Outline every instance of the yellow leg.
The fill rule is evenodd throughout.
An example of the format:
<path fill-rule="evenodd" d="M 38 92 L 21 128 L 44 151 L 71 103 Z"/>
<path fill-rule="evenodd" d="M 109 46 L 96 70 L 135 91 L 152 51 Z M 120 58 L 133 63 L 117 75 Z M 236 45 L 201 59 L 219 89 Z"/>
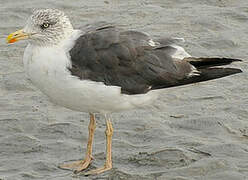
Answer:
<path fill-rule="evenodd" d="M 100 168 L 86 172 L 85 175 L 88 175 L 99 174 L 111 169 L 112 169 L 112 141 L 113 129 L 112 124 L 110 120 L 111 119 L 106 118 L 106 132 L 105 130 L 106 138 L 106 161 L 103 167 L 101 168 Z"/>
<path fill-rule="evenodd" d="M 88 127 L 89 135 L 88 139 L 86 155 L 84 160 L 81 160 L 66 164 L 60 165 L 59 167 L 63 169 L 67 169 L 74 170 L 75 173 L 82 171 L 88 167 L 93 159 L 92 154 L 92 147 L 94 135 L 95 129 L 96 128 L 95 115 L 91 113 L 90 114 L 90 122 Z"/>

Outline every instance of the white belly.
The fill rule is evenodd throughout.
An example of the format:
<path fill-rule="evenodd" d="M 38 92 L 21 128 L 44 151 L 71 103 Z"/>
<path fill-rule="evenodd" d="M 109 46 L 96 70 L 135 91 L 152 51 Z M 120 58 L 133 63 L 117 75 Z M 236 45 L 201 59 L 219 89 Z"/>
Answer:
<path fill-rule="evenodd" d="M 146 94 L 138 95 L 125 95 L 120 93 L 120 87 L 114 86 L 107 86 L 102 83 L 85 80 L 81 80 L 71 75 L 67 68 L 70 64 L 69 60 L 63 52 L 61 48 L 34 48 L 29 45 L 26 49 L 24 55 L 24 66 L 29 77 L 32 82 L 36 86 L 55 103 L 73 110 L 85 112 L 105 113 L 121 111 L 129 109 L 138 108 L 142 107 L 151 103 L 152 100 L 156 99 L 158 94 L 156 91 L 152 91 Z"/>

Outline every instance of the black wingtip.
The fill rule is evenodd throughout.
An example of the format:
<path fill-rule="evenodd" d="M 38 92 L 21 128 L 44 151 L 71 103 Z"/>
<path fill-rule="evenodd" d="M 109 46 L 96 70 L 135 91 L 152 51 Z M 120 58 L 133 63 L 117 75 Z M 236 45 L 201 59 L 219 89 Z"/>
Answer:
<path fill-rule="evenodd" d="M 208 80 L 220 78 L 227 76 L 233 75 L 238 73 L 242 73 L 242 70 L 241 69 L 233 68 L 206 68 L 201 70 L 202 76 L 205 80 Z"/>
<path fill-rule="evenodd" d="M 231 63 L 234 62 L 242 62 L 244 60 L 239 59 L 225 58 L 221 58 L 224 60 L 228 61 L 228 59 Z"/>
<path fill-rule="evenodd" d="M 187 58 L 185 58 L 185 60 L 194 66 L 198 68 L 204 68 L 217 66 L 221 66 L 230 64 L 234 62 L 242 62 L 242 60 L 241 59 L 227 58 L 211 57 L 212 58 L 199 57 L 201 58 L 189 57 Z"/>
<path fill-rule="evenodd" d="M 238 69 L 237 73 L 241 73 L 244 72 L 240 69 Z"/>

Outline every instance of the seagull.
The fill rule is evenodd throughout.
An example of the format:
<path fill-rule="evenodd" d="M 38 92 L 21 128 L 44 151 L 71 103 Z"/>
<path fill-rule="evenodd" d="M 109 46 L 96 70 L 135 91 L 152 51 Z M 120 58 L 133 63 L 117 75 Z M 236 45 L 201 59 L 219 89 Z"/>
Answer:
<path fill-rule="evenodd" d="M 65 13 L 56 9 L 40 9 L 35 11 L 28 19 L 24 28 L 11 34 L 7 37 L 7 43 L 13 43 L 20 40 L 27 40 L 28 44 L 25 50 L 23 60 L 24 67 L 27 74 L 32 83 L 48 96 L 52 102 L 61 106 L 77 111 L 90 113 L 90 122 L 88 128 L 89 133 L 85 159 L 69 163 L 64 163 L 58 167 L 72 170 L 76 173 L 86 170 L 93 160 L 92 149 L 92 145 L 96 126 L 95 115 L 99 114 L 103 115 L 106 121 L 106 161 L 103 167 L 87 171 L 84 175 L 92 175 L 102 173 L 112 168 L 112 141 L 113 129 L 111 121 L 111 113 L 124 111 L 131 109 L 142 108 L 152 103 L 160 94 L 165 93 L 167 88 L 190 84 L 220 78 L 242 72 L 239 68 L 222 67 L 240 59 L 214 57 L 193 57 L 189 54 L 181 47 L 176 44 L 184 40 L 180 38 L 161 37 L 156 39 L 145 33 L 133 30 L 125 30 L 107 22 L 98 22 L 85 25 L 78 29 L 74 29 Z"/>

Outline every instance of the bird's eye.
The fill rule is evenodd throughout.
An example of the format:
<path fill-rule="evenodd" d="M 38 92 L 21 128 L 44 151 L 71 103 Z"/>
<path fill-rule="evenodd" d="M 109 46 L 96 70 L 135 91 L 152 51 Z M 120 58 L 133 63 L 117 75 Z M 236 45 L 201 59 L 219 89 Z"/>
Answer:
<path fill-rule="evenodd" d="M 44 24 L 40 25 L 41 29 L 45 29 L 49 27 L 51 25 L 48 23 L 42 23 Z"/>

